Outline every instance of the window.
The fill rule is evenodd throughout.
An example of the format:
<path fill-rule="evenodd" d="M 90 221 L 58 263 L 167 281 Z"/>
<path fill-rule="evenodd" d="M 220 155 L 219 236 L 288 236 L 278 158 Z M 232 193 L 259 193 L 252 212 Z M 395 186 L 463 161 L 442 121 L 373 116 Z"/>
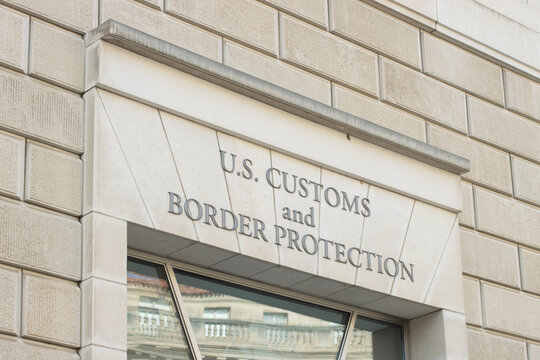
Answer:
<path fill-rule="evenodd" d="M 401 326 L 359 316 L 353 311 L 339 310 L 291 298 L 179 269 L 173 269 L 172 264 L 160 265 L 129 257 L 128 262 L 128 359 L 135 360 L 152 359 L 163 360 L 168 359 L 227 360 L 306 359 L 403 360 L 403 332 Z"/>

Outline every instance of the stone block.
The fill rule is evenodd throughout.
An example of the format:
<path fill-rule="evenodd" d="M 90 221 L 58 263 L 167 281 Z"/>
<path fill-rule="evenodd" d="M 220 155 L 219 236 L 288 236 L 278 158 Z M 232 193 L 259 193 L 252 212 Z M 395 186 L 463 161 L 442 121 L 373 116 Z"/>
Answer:
<path fill-rule="evenodd" d="M 76 216 L 81 214 L 82 206 L 82 190 L 83 186 L 82 179 L 83 165 L 81 159 L 76 155 L 49 147 L 43 146 L 33 142 L 29 142 L 27 146 L 26 159 L 26 185 L 25 200 L 46 207 Z"/>
<path fill-rule="evenodd" d="M 482 284 L 484 300 L 484 309 L 485 327 L 489 329 L 500 331 L 536 340 L 540 340 L 540 313 L 538 310 L 540 307 L 540 299 L 529 295 L 487 284 Z"/>
<path fill-rule="evenodd" d="M 127 353 L 128 352 L 94 345 L 90 345 L 85 347 L 80 350 L 81 359 L 84 360 L 127 360 Z"/>
<path fill-rule="evenodd" d="M 23 0 L 2 0 L 2 2 L 14 7 L 21 9 L 23 11 L 55 23 L 80 33 L 83 33 L 97 27 L 97 10 L 94 0 L 80 0 L 76 1 L 68 0 L 51 0 L 45 1 Z"/>
<path fill-rule="evenodd" d="M 224 64 L 282 87 L 326 104 L 330 106 L 331 100 L 331 90 L 330 81 L 319 78 L 308 73 L 288 65 L 280 61 L 248 49 L 242 46 L 227 41 L 225 44 L 224 55 Z"/>
<path fill-rule="evenodd" d="M 127 281 L 126 265 L 127 257 L 127 222 L 93 212 L 83 217 L 82 221 L 83 227 L 83 257 L 82 280 L 92 277 L 98 277 L 102 279 L 113 281 L 123 284 Z"/>
<path fill-rule="evenodd" d="M 514 185 L 514 196 L 517 198 L 540 206 L 540 166 L 531 162 L 522 159 L 514 156 L 511 156 L 512 169 Z M 540 138 L 539 143 L 540 145 Z"/>
<path fill-rule="evenodd" d="M 387 55 L 412 66 L 418 69 L 421 67 L 420 42 L 419 29 L 404 22 L 383 12 L 356 0 L 335 0 L 330 2 L 331 26 L 331 31 L 353 41 Z"/>
<path fill-rule="evenodd" d="M 91 278 L 81 282 L 82 304 L 82 341 L 81 346 L 94 345 L 98 345 L 119 350 L 127 350 L 127 285 L 124 285 L 96 278 Z"/>
<path fill-rule="evenodd" d="M 20 335 L 20 317 L 21 311 L 20 307 L 21 301 L 21 270 L 16 268 L 0 265 L 0 332 L 3 332 L 15 335 Z"/>
<path fill-rule="evenodd" d="M 520 247 L 521 267 L 522 285 L 524 290 L 530 291 L 535 293 L 540 294 L 540 252 L 532 250 L 521 248 Z"/>
<path fill-rule="evenodd" d="M 481 234 L 466 230 L 462 230 L 460 233 L 462 248 L 462 260 L 463 272 L 465 273 L 516 287 L 520 285 L 519 273 L 518 250 L 516 245 L 511 244 L 488 237 Z"/>
<path fill-rule="evenodd" d="M 540 146 L 538 146 L 540 137 L 540 126 L 532 120 L 526 119 L 500 108 L 469 96 L 470 136 L 490 143 L 514 153 L 540 161 Z"/>
<path fill-rule="evenodd" d="M 458 216 L 459 224 L 470 227 L 474 227 L 475 223 L 473 189 L 472 185 L 470 183 L 462 181 L 461 183 L 462 195 L 462 212 Z"/>
<path fill-rule="evenodd" d="M 533 247 L 540 248 L 540 210 L 524 204 L 518 201 L 483 190 L 477 187 L 475 191 L 477 210 L 477 229 L 483 231 L 528 245 Z"/>
<path fill-rule="evenodd" d="M 411 320 L 408 325 L 409 333 L 410 355 L 412 359 L 424 360 L 433 359 L 467 359 L 467 338 L 464 315 L 445 310 L 440 310 Z"/>
<path fill-rule="evenodd" d="M 473 181 L 498 190 L 508 194 L 512 194 L 511 172 L 509 154 L 504 152 L 448 130 L 438 127 L 430 125 L 428 128 L 428 142 L 432 145 L 453 153 L 464 157 L 470 159 L 470 171 L 462 175 L 462 178 Z"/>
<path fill-rule="evenodd" d="M 540 121 L 540 84 L 532 81 L 509 71 L 504 71 L 506 91 L 507 109 Z"/>
<path fill-rule="evenodd" d="M 467 330 L 469 349 L 469 360 L 496 360 L 500 359 L 511 360 L 526 360 L 527 358 L 525 342 L 516 339 L 503 336 L 499 336 L 494 334 L 470 329 Z"/>
<path fill-rule="evenodd" d="M 81 299 L 80 290 L 76 283 L 58 279 L 34 273 L 26 272 L 23 275 L 22 336 L 28 338 L 75 348 L 80 347 L 81 321 Z"/>
<path fill-rule="evenodd" d="M 37 20 L 32 20 L 30 38 L 31 36 L 30 51 L 29 72 L 33 75 L 66 88 L 78 92 L 82 92 L 84 85 L 85 58 L 84 41 L 80 36 Z"/>
<path fill-rule="evenodd" d="M 170 13 L 232 38 L 273 54 L 277 53 L 278 14 L 277 10 L 252 0 L 169 0 L 166 5 L 166 11 Z"/>
<path fill-rule="evenodd" d="M 0 64 L 25 72 L 27 69 L 29 25 L 29 16 L 20 12 L 14 10 L 0 5 L 0 47 L 2 51 L 0 54 Z"/>
<path fill-rule="evenodd" d="M 456 46 L 439 39 L 426 33 L 422 33 L 423 38 L 424 72 L 451 84 L 501 105 L 505 104 L 504 103 L 502 71 L 501 67 L 463 50 Z"/>
<path fill-rule="evenodd" d="M 4 71 L 0 71 L 0 120 L 0 127 L 13 131 L 80 153 L 83 149 L 83 134 L 84 118 L 83 101 L 79 96 L 42 83 L 25 76 Z"/>
<path fill-rule="evenodd" d="M 8 201 L 0 201 L 0 255 L 0 259 L 4 262 L 8 262 L 16 265 L 50 273 L 78 281 L 81 276 L 81 225 L 76 219 L 58 215 L 48 211 L 38 210 L 25 204 Z"/>
<path fill-rule="evenodd" d="M 327 7 L 327 0 L 259 0 L 277 8 L 283 11 L 290 13 L 307 21 L 323 27 L 327 27 L 328 20 Z"/>
<path fill-rule="evenodd" d="M 467 132 L 466 100 L 464 93 L 443 83 L 404 66 L 384 58 L 381 62 L 382 84 L 382 100 L 424 117 L 455 129 L 461 132 Z"/>
<path fill-rule="evenodd" d="M 424 142 L 426 141 L 425 121 L 424 120 L 395 109 L 383 103 L 339 86 L 334 86 L 333 92 L 334 94 L 334 106 L 338 109 L 347 112 L 395 131 Z"/>
<path fill-rule="evenodd" d="M 483 325 L 482 324 L 482 313 L 481 300 L 479 280 L 468 278 L 463 278 L 464 301 L 466 318 L 467 323 L 479 326 Z"/>
<path fill-rule="evenodd" d="M 281 57 L 286 60 L 347 85 L 376 96 L 378 92 L 377 77 L 377 57 L 375 53 L 370 52 L 328 33 L 286 16 L 282 16 L 281 21 Z"/>
<path fill-rule="evenodd" d="M 221 61 L 222 53 L 221 37 L 215 35 L 167 15 L 160 11 L 149 8 L 139 3 L 127 0 L 103 0 L 101 3 L 101 24 L 109 19 L 113 19 L 124 24 L 132 27 L 191 51 L 209 58 L 216 61 Z"/>
<path fill-rule="evenodd" d="M 41 343 L 25 340 L 19 338 L 8 336 L 0 336 L 0 359 L 5 360 L 78 360 L 79 356 L 75 350 L 68 349 Z"/>
<path fill-rule="evenodd" d="M 21 199 L 23 194 L 24 164 L 25 142 L 24 138 L 6 132 L 0 131 L 0 164 L 2 164 L 2 170 L 0 173 L 0 194 Z"/>

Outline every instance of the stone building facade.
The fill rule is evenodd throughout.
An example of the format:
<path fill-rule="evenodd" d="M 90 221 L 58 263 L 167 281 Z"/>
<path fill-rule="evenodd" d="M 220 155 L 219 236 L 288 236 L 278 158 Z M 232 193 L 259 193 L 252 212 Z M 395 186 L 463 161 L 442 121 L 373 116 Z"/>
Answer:
<path fill-rule="evenodd" d="M 404 330 L 404 359 L 499 359 L 540 360 L 540 1 L 529 0 L 0 0 L 0 359 L 77 359 L 90 360 L 138 358 L 128 352 L 130 328 L 147 336 L 166 318 L 139 312 L 140 322 L 128 323 L 128 309 L 138 297 L 149 299 L 151 295 L 129 293 L 127 256 L 165 265 L 170 291 L 187 299 L 178 308 L 194 358 L 204 359 L 190 339 L 230 332 L 232 322 L 215 321 L 224 311 L 200 312 L 194 332 L 184 314 L 191 305 L 182 283 L 170 277 L 179 269 L 351 313 L 399 324 Z M 274 232 L 254 245 L 237 226 L 232 230 L 207 215 L 212 209 L 234 215 L 262 219 Z M 317 178 L 321 198 L 314 210 L 304 198 L 279 189 L 275 176 L 289 173 L 307 181 Z M 223 156 L 235 151 L 249 159 L 238 179 L 263 162 L 268 172 L 246 186 L 223 166 Z M 283 344 L 293 338 L 275 326 L 284 321 L 276 311 L 260 310 L 266 324 L 259 336 Z M 354 339 L 349 320 L 344 331 L 327 327 L 329 346 L 335 341 L 343 358 Z M 364 253 L 357 243 L 320 241 L 325 237 L 372 232 L 373 244 Z M 391 231 L 402 220 L 404 233 L 396 244 L 384 247 L 383 227 Z M 361 211 L 332 212 L 336 201 L 351 211 L 353 193 L 370 200 Z M 302 224 L 288 219 L 281 209 L 302 209 Z M 190 197 L 200 217 L 181 207 Z M 287 349 L 310 350 L 310 346 L 287 343 Z M 303 236 L 312 222 L 318 236 Z M 371 360 L 370 350 L 356 348 L 357 353 Z M 219 339 L 208 339 L 204 346 L 219 346 Z M 363 344 L 371 349 L 376 341 L 368 339 Z M 370 257 L 375 265 L 366 271 Z"/>

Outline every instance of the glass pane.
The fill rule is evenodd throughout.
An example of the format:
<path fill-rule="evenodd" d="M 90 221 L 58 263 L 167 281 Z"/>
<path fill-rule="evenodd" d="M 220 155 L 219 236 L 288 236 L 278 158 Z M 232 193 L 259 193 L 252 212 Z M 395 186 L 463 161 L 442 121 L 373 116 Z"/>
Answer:
<path fill-rule="evenodd" d="M 255 359 L 259 360 L 270 359 L 336 359 L 339 351 L 349 314 L 319 306 L 295 300 L 186 272 L 175 270 L 176 277 L 182 294 L 182 299 L 190 320 L 202 357 L 207 360 Z"/>
<path fill-rule="evenodd" d="M 347 360 L 403 360 L 403 334 L 401 326 L 389 323 L 365 318 L 358 316 L 355 325 L 347 354 Z"/>
<path fill-rule="evenodd" d="M 127 271 L 128 299 L 128 359 L 133 360 L 153 359 L 158 360 L 181 359 L 193 359 L 189 351 L 184 331 L 174 304 L 171 291 L 162 266 L 136 259 L 128 258 Z"/>

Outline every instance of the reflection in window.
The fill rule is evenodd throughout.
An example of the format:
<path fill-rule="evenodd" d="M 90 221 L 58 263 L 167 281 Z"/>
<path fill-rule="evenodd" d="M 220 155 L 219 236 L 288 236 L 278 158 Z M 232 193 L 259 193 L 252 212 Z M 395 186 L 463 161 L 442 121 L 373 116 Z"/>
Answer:
<path fill-rule="evenodd" d="M 128 258 L 127 274 L 128 296 L 128 359 L 133 360 L 152 359 L 156 360 L 183 359 L 193 359 L 189 352 L 184 332 L 175 307 L 163 267 L 137 259 Z"/>
<path fill-rule="evenodd" d="M 403 336 L 401 326 L 365 318 L 358 316 L 355 325 L 347 354 L 347 360 L 403 360 L 402 336 Z"/>
<path fill-rule="evenodd" d="M 347 313 L 291 299 L 182 271 L 176 270 L 175 272 L 186 310 L 202 356 L 205 360 L 216 359 L 224 360 L 239 359 L 337 359 L 348 317 Z"/>

